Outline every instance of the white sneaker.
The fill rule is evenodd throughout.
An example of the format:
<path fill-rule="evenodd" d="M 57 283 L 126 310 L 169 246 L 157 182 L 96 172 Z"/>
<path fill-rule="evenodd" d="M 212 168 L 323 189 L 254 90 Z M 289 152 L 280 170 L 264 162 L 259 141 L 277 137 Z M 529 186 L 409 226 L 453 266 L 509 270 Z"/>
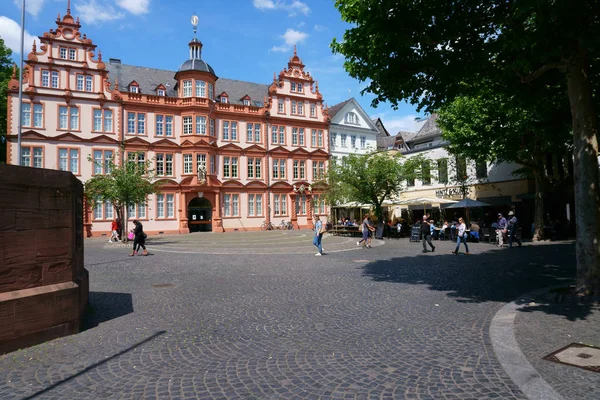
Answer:
<path fill-rule="evenodd" d="M 108 240 L 108 243 L 113 243 L 112 240 Z"/>
<path fill-rule="evenodd" d="M 316 253 L 315 256 L 322 256 L 322 254 L 320 253 Z"/>
<path fill-rule="evenodd" d="M 323 249 L 322 247 L 322 253 L 326 252 L 325 251 L 324 247 Z"/>
<path fill-rule="evenodd" d="M 360 246 L 360 242 L 357 241 L 357 246 Z"/>

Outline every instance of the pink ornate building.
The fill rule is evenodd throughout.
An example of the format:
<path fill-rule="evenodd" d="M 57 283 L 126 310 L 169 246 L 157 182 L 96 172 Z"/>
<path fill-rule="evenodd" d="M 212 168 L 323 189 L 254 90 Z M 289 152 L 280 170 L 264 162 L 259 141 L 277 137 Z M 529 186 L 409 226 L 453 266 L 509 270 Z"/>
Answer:
<path fill-rule="evenodd" d="M 329 156 L 329 119 L 317 84 L 295 52 L 286 67 L 268 85 L 218 78 L 213 68 L 202 59 L 202 44 L 195 36 L 189 44 L 189 57 L 176 72 L 122 64 L 117 58 L 106 62 L 91 40 L 81 33 L 79 19 L 73 18 L 68 8 L 65 16 L 56 18 L 57 28 L 43 34 L 27 57 L 23 80 L 23 116 L 21 165 L 70 171 L 84 182 L 93 176 L 107 172 L 103 160 L 118 157 L 124 145 L 123 158 L 143 162 L 150 159 L 158 179 L 164 182 L 161 194 L 150 196 L 147 202 L 128 209 L 128 217 L 140 219 L 149 233 L 184 233 L 198 231 L 257 230 L 267 220 L 277 225 L 283 220 L 290 221 L 297 227 L 311 226 L 312 213 L 325 214 L 326 210 L 321 193 L 311 185 L 325 173 Z M 17 142 L 18 78 L 13 73 L 8 102 L 8 163 L 19 164 Z M 111 220 L 117 215 L 111 205 L 99 201 L 86 206 L 88 235 L 108 234 Z"/>

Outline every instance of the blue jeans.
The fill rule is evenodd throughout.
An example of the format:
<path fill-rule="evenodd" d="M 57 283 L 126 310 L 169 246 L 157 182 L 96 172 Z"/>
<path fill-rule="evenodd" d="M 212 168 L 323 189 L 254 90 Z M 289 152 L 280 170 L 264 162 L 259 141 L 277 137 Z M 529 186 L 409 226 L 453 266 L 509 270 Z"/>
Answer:
<path fill-rule="evenodd" d="M 516 236 L 517 227 L 515 226 L 513 227 L 511 227 L 509 231 L 509 247 L 512 247 L 513 241 L 517 241 L 517 242 L 521 247 L 521 242 Z"/>
<path fill-rule="evenodd" d="M 469 253 L 468 244 L 467 246 L 466 238 L 464 237 L 457 236 L 457 243 L 455 251 L 456 254 L 459 250 L 461 242 L 465 245 L 466 252 Z"/>
<path fill-rule="evenodd" d="M 324 252 L 322 250 L 322 245 L 321 243 L 322 239 L 322 235 L 320 234 L 316 235 L 315 234 L 313 241 L 313 245 L 314 245 L 318 248 L 318 252 L 320 253 Z"/>

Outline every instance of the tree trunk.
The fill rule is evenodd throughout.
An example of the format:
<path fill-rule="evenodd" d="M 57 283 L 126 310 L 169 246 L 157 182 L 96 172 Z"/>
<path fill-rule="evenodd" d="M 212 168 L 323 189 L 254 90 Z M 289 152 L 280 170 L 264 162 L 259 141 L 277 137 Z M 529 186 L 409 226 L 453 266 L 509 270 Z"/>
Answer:
<path fill-rule="evenodd" d="M 543 169 L 538 167 L 534 172 L 535 187 L 534 208 L 534 224 L 535 228 L 532 240 L 535 241 L 539 241 L 544 240 L 544 200 L 546 184 L 546 180 Z"/>
<path fill-rule="evenodd" d="M 127 206 L 122 206 L 123 219 L 122 220 L 123 222 L 122 227 L 123 231 L 122 240 L 125 243 L 129 242 L 128 241 L 128 219 Z"/>
<path fill-rule="evenodd" d="M 568 91 L 573 124 L 575 192 L 575 212 L 576 232 L 577 288 L 579 293 L 600 293 L 600 187 L 598 157 L 597 120 L 594 110 L 591 86 L 587 73 L 587 61 L 585 55 L 581 54 L 576 56 L 571 62 L 567 75 Z"/>

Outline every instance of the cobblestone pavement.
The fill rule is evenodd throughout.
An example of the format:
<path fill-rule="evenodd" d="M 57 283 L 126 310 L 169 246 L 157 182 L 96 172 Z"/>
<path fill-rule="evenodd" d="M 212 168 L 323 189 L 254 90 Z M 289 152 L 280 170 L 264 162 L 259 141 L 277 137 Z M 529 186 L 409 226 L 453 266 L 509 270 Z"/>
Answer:
<path fill-rule="evenodd" d="M 84 332 L 0 357 L 0 399 L 40 398 L 47 399 L 153 399 L 442 399 L 525 398 L 496 360 L 489 338 L 489 324 L 495 313 L 503 304 L 526 292 L 566 281 L 574 275 L 574 249 L 572 245 L 528 246 L 507 250 L 484 244 L 470 244 L 472 255 L 451 255 L 452 243 L 436 241 L 436 253 L 421 254 L 421 244 L 396 239 L 368 250 L 357 249 L 355 240 L 325 238 L 326 256 L 315 258 L 309 230 L 289 233 L 293 240 L 276 242 L 282 232 L 164 237 L 149 243 L 150 257 L 127 257 L 128 249 L 96 239 L 86 241 L 86 266 L 90 273 L 90 310 Z M 242 239 L 257 241 L 246 247 Z"/>
<path fill-rule="evenodd" d="M 543 360 L 543 357 L 572 343 L 579 343 L 600 346 L 600 309 L 597 304 L 580 304 L 569 301 L 562 304 L 540 304 L 538 299 L 533 298 L 536 302 L 530 306 L 526 306 L 517 315 L 515 322 L 515 335 L 522 351 L 532 365 L 543 378 L 547 382 L 558 392 L 567 399 L 596 400 L 600 398 L 600 373 L 596 373 L 582 369 Z"/>

